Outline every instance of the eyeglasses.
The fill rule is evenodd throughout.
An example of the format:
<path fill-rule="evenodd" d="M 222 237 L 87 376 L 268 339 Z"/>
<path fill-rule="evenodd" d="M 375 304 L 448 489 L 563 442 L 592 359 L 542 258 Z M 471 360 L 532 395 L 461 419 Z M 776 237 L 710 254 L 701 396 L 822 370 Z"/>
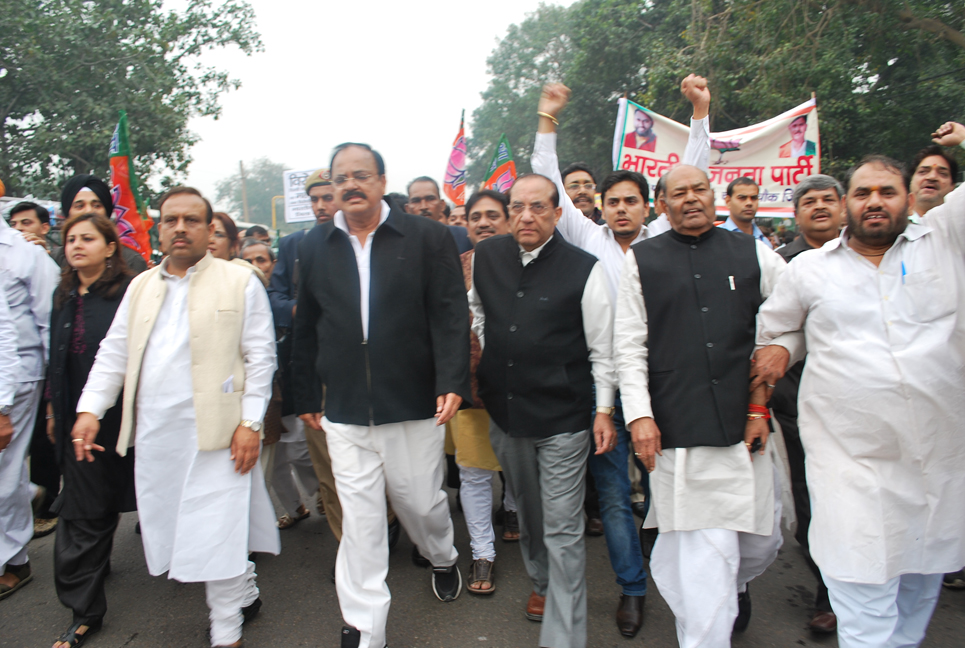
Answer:
<path fill-rule="evenodd" d="M 596 187 L 595 183 L 590 182 L 578 183 L 574 182 L 574 183 L 567 184 L 565 188 L 570 191 L 576 191 L 582 188 L 588 191 L 594 191 Z"/>
<path fill-rule="evenodd" d="M 548 206 L 542 203 L 533 203 L 528 206 L 522 203 L 517 202 L 510 205 L 510 213 L 515 216 L 518 216 L 524 213 L 528 207 L 530 213 L 534 216 L 538 217 L 543 215 L 548 212 L 549 208 Z"/>
<path fill-rule="evenodd" d="M 363 184 L 375 176 L 374 174 L 363 172 L 356 172 L 350 175 L 342 175 L 336 176 L 333 180 L 333 184 L 338 187 L 344 185 L 350 177 L 360 184 Z"/>

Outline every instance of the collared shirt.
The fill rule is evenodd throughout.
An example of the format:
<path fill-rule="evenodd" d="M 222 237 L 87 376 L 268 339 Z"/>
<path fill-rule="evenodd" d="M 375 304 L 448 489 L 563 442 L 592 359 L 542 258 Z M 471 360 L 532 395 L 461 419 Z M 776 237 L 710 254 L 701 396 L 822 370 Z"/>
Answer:
<path fill-rule="evenodd" d="M 616 372 L 613 358 L 612 335 L 612 309 L 607 292 L 606 282 L 601 263 L 596 262 L 587 279 L 581 300 L 584 334 L 589 352 L 596 392 L 597 405 L 601 407 L 613 407 L 616 388 Z M 477 335 L 481 349 L 484 348 L 485 312 L 474 283 L 467 294 L 472 315 L 472 331 Z M 524 267 L 537 258 L 552 236 L 545 243 L 531 251 L 526 251 L 520 245 L 520 261 Z M 475 265 L 475 254 L 473 260 L 473 270 Z"/>
<path fill-rule="evenodd" d="M 0 290 L 0 407 L 13 405 L 17 388 L 16 379 L 19 374 L 20 363 L 17 346 L 17 330 L 14 322 L 4 293 Z"/>
<path fill-rule="evenodd" d="M 808 485 L 812 495 L 811 554 L 825 575 L 848 582 L 880 584 L 905 573 L 945 573 L 965 565 L 965 516 L 961 515 L 962 494 L 965 490 L 965 439 L 960 426 L 965 417 L 965 227 L 965 185 L 948 195 L 945 204 L 928 211 L 920 225 L 909 224 L 876 266 L 850 248 L 848 231 L 819 249 L 804 252 L 795 259 L 759 313 L 757 345 L 780 344 L 776 338 L 789 331 L 804 330 L 808 354 L 800 385 L 799 425 L 808 463 Z M 802 356 L 792 352 L 792 362 Z"/>
<path fill-rule="evenodd" d="M 164 418 L 167 411 L 188 409 L 193 412 L 193 390 L 188 303 L 189 282 L 197 267 L 190 267 L 183 278 L 167 272 L 167 258 L 159 269 L 166 288 L 164 299 L 144 352 L 138 385 L 137 404 L 139 412 L 150 410 L 159 418 Z M 266 291 L 257 276 L 253 272 L 245 289 L 244 321 L 241 338 L 241 351 L 244 358 L 245 380 L 242 402 L 242 420 L 262 421 L 271 395 L 275 364 L 273 323 Z M 127 328 L 131 290 L 122 299 L 107 336 L 101 343 L 95 364 L 77 406 L 77 412 L 90 412 L 101 418 L 115 403 L 127 370 Z M 139 429 L 138 438 L 143 436 Z"/>
<path fill-rule="evenodd" d="M 672 226 L 669 221 L 669 217 L 665 213 L 661 213 L 658 217 L 651 222 L 647 227 L 649 237 L 657 236 L 666 232 L 672 229 Z"/>
<path fill-rule="evenodd" d="M 368 340 L 370 300 L 371 258 L 372 242 L 375 232 L 388 218 L 390 211 L 389 205 L 384 199 L 381 203 L 381 210 L 379 224 L 376 229 L 368 234 L 364 245 L 359 241 L 358 237 L 350 233 L 343 211 L 336 212 L 333 219 L 335 226 L 348 234 L 351 243 L 355 254 L 358 270 L 360 289 L 360 308 L 364 339 Z"/>
<path fill-rule="evenodd" d="M 20 359 L 20 372 L 15 381 L 26 382 L 43 380 L 49 354 L 49 330 L 53 292 L 59 282 L 60 269 L 42 247 L 26 242 L 19 232 L 9 227 L 5 220 L 0 217 L 0 289 L 4 292 L 17 333 L 18 354 Z"/>
<path fill-rule="evenodd" d="M 773 246 L 769 239 L 764 235 L 756 223 L 752 223 L 752 229 L 754 238 L 763 243 L 770 249 L 773 249 Z M 728 217 L 728 219 L 718 227 L 733 231 L 743 232 L 737 224 L 733 221 L 732 217 Z"/>
<path fill-rule="evenodd" d="M 557 225 L 557 229 L 566 241 L 597 257 L 603 266 L 609 296 L 612 306 L 616 303 L 617 291 L 624 260 L 624 250 L 607 224 L 598 225 L 586 218 L 580 210 L 575 207 L 566 192 L 560 172 L 556 150 L 556 133 L 537 133 L 531 163 L 533 170 L 553 180 L 559 193 L 562 210 L 562 215 Z M 690 164 L 707 171 L 710 153 L 709 119 L 691 120 L 691 129 L 683 160 L 683 164 Z M 631 243 L 635 243 L 651 236 L 646 226 L 642 226 L 640 231 Z"/>

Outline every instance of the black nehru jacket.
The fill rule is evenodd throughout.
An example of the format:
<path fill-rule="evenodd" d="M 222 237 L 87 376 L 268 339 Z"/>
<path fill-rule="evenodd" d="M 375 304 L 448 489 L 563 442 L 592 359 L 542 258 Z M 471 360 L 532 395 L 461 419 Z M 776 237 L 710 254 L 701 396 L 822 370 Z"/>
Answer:
<path fill-rule="evenodd" d="M 750 361 L 754 349 L 757 313 L 762 301 L 760 290 L 761 274 L 754 237 L 713 227 L 698 237 L 682 235 L 672 230 L 663 235 L 632 245 L 639 270 L 648 323 L 648 349 L 649 389 L 655 422 L 661 431 L 661 443 L 663 448 L 726 447 L 743 441 L 747 416 Z"/>
<path fill-rule="evenodd" d="M 519 245 L 509 234 L 489 238 L 477 244 L 474 255 L 473 283 L 485 313 L 483 353 L 477 371 L 480 395 L 493 422 L 512 437 L 546 437 L 590 428 L 593 403 L 593 376 L 584 330 L 581 303 L 586 282 L 597 259 L 554 235 L 543 247 L 537 258 L 524 267 L 521 262 Z"/>
<path fill-rule="evenodd" d="M 458 393 L 465 403 L 471 403 L 469 368 L 469 311 L 461 264 L 450 231 L 439 223 L 392 208 L 385 222 L 376 230 L 371 242 L 369 332 L 368 341 L 363 338 L 358 267 L 349 235 L 330 222 L 315 227 L 300 241 L 298 302 L 294 324 L 293 385 L 296 411 L 300 414 L 321 411 L 322 385 L 326 385 L 325 415 L 332 422 L 367 426 L 371 421 L 376 425 L 433 418 L 438 394 Z"/>

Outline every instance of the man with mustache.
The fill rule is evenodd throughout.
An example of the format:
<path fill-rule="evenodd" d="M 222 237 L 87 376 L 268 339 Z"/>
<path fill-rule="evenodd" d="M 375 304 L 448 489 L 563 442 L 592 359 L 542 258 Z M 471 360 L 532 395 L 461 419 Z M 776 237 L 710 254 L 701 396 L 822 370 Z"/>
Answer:
<path fill-rule="evenodd" d="M 386 178 L 383 158 L 367 144 L 347 143 L 335 147 L 330 165 L 337 210 L 332 221 L 310 231 L 300 244 L 299 302 L 295 317 L 293 367 L 296 410 L 308 427 L 324 429 L 343 513 L 342 536 L 336 563 L 336 584 L 343 620 L 341 648 L 384 648 L 390 597 L 385 581 L 389 561 L 385 522 L 387 494 L 415 547 L 432 565 L 432 590 L 444 603 L 458 598 L 462 588 L 446 492 L 442 490 L 444 425 L 470 397 L 468 305 L 457 250 L 446 227 L 432 220 L 404 213 L 384 201 Z"/>
<path fill-rule="evenodd" d="M 919 151 L 909 166 L 910 174 L 910 192 L 914 199 L 908 219 L 916 223 L 931 209 L 943 204 L 946 196 L 954 189 L 958 176 L 958 164 L 955 158 L 938 145 L 931 145 Z"/>
<path fill-rule="evenodd" d="M 659 533 L 649 563 L 654 581 L 674 613 L 680 646 L 729 647 L 732 632 L 745 631 L 751 615 L 748 583 L 763 572 L 776 557 L 782 541 L 777 473 L 766 450 L 768 432 L 764 387 L 748 393 L 757 311 L 787 266 L 780 257 L 758 240 L 714 226 L 714 194 L 705 171 L 681 164 L 665 174 L 668 215 L 674 230 L 632 245 L 619 285 L 614 339 L 623 407 L 636 454 L 648 470 Z"/>
<path fill-rule="evenodd" d="M 805 364 L 803 360 L 791 367 L 775 386 L 769 404 L 780 425 L 790 465 L 792 491 L 797 521 L 796 538 L 805 551 L 805 558 L 818 582 L 815 606 L 809 625 L 814 632 L 829 633 L 836 631 L 837 624 L 820 571 L 808 552 L 808 529 L 811 516 L 810 502 L 806 482 L 805 457 L 798 426 L 798 395 L 801 377 Z M 794 188 L 793 202 L 799 234 L 796 239 L 775 251 L 789 263 L 803 252 L 820 247 L 839 236 L 842 225 L 844 206 L 844 191 L 839 182 L 830 176 L 818 174 L 807 177 Z"/>
<path fill-rule="evenodd" d="M 175 186 L 160 198 L 159 240 L 166 257 L 160 265 L 138 276 L 130 285 L 101 346 L 77 407 L 78 417 L 71 433 L 77 460 L 97 461 L 99 421 L 115 403 L 123 387 L 123 415 L 116 450 L 122 456 L 135 447 L 135 484 L 142 537 L 149 572 L 183 582 L 204 582 L 210 617 L 211 646 L 241 646 L 242 624 L 262 606 L 249 552 L 280 553 L 274 512 L 258 462 L 262 436 L 262 421 L 269 401 L 275 365 L 275 340 L 269 303 L 263 285 L 251 268 L 213 258 L 206 248 L 214 228 L 211 205 L 195 188 Z"/>
<path fill-rule="evenodd" d="M 808 340 L 808 356 L 800 387 L 800 432 L 807 458 L 807 483 L 811 495 L 810 554 L 823 575 L 837 619 L 840 648 L 894 648 L 920 645 L 938 599 L 943 575 L 965 565 L 965 519 L 960 512 L 965 487 L 965 439 L 960 430 L 965 414 L 965 316 L 965 186 L 950 193 L 945 203 L 930 210 L 920 224 L 909 223 L 907 176 L 899 162 L 882 156 L 868 156 L 849 171 L 846 184 L 847 227 L 838 239 L 796 258 L 759 314 L 757 362 L 768 367 L 757 380 L 771 385 L 789 360 L 799 359 L 799 350 L 782 348 L 780 340 L 792 331 L 803 331 Z M 965 140 L 965 130 L 945 124 L 932 136 L 938 145 L 955 145 Z"/>
<path fill-rule="evenodd" d="M 565 192 L 575 207 L 580 210 L 587 219 L 598 225 L 603 222 L 602 213 L 596 206 L 595 201 L 596 179 L 588 165 L 578 162 L 568 166 L 561 173 Z"/>
<path fill-rule="evenodd" d="M 643 624 L 647 579 L 631 505 L 631 486 L 627 470 L 631 436 L 625 427 L 621 399 L 618 393 L 612 413 L 618 440 L 613 452 L 590 455 L 588 466 L 598 494 L 602 523 L 611 562 L 621 593 L 615 617 L 618 629 L 624 636 L 634 637 Z M 601 187 L 605 225 L 599 227 L 586 219 L 574 205 L 569 194 L 562 194 L 562 213 L 557 229 L 566 240 L 600 259 L 606 277 L 610 300 L 614 305 L 627 251 L 631 245 L 648 237 L 649 233 L 643 222 L 649 210 L 649 190 L 646 179 L 636 172 L 617 170 L 608 175 Z M 533 169 L 553 179 L 559 190 L 563 188 L 556 153 L 556 119 L 569 102 L 569 89 L 559 83 L 544 86 L 538 109 L 539 121 L 532 159 Z M 709 129 L 707 125 L 710 97 L 705 78 L 690 75 L 682 81 L 682 93 L 690 99 L 694 108 L 690 138 L 683 160 L 706 166 L 709 160 Z"/>
<path fill-rule="evenodd" d="M 774 246 L 754 221 L 759 205 L 759 187 L 753 179 L 746 177 L 741 177 L 730 182 L 726 190 L 726 202 L 730 212 L 730 216 L 720 227 L 733 231 L 739 231 L 752 236 L 763 243 L 772 250 Z"/>
<path fill-rule="evenodd" d="M 467 236 L 467 228 L 448 224 L 448 218 L 446 214 L 447 206 L 441 196 L 438 184 L 435 180 L 427 176 L 420 176 L 410 182 L 407 188 L 408 200 L 405 206 L 406 212 L 429 218 L 448 226 L 460 254 L 470 250 L 472 245 Z"/>

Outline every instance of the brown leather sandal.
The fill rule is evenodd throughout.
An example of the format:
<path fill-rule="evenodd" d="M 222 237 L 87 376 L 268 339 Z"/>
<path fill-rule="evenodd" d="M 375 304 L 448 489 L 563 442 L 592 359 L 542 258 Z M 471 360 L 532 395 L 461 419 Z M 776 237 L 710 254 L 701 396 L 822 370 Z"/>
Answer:
<path fill-rule="evenodd" d="M 478 559 L 473 561 L 470 569 L 467 588 L 470 593 L 482 595 L 488 595 L 493 594 L 495 590 L 494 573 L 494 562 L 483 559 Z M 488 583 L 490 588 L 486 589 L 479 588 L 479 584 Z"/>
<path fill-rule="evenodd" d="M 279 530 L 289 529 L 299 522 L 309 517 L 310 513 L 304 505 L 301 505 L 297 511 L 298 515 L 294 518 L 286 513 L 279 518 L 277 524 Z"/>

